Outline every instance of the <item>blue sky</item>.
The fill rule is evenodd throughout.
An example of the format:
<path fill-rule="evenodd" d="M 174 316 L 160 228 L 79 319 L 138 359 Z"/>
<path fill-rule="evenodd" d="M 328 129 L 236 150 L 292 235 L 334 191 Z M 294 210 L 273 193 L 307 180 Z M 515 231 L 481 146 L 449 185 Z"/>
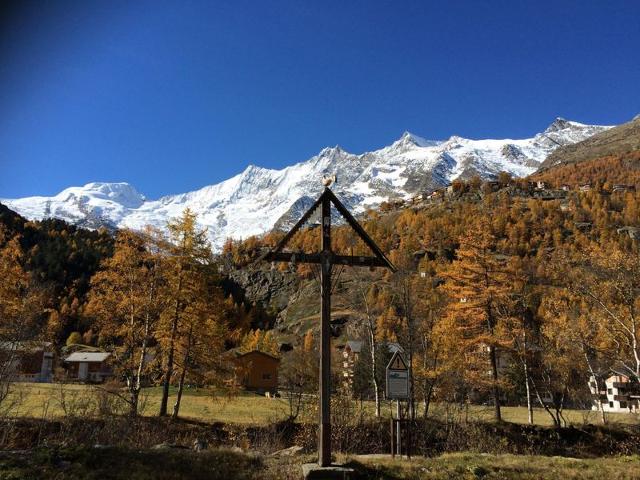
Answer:
<path fill-rule="evenodd" d="M 355 154 L 391 143 L 406 130 L 434 140 L 455 134 L 473 138 L 527 137 L 545 128 L 557 115 L 587 123 L 616 124 L 630 119 L 640 111 L 640 6 L 637 0 L 621 1 L 320 1 L 67 1 L 39 2 L 24 0 L 0 8 L 0 198 L 55 194 L 66 187 L 96 181 L 128 181 L 150 198 L 195 189 L 241 172 L 249 164 L 278 168 L 309 158 L 324 147 L 338 144 Z"/>

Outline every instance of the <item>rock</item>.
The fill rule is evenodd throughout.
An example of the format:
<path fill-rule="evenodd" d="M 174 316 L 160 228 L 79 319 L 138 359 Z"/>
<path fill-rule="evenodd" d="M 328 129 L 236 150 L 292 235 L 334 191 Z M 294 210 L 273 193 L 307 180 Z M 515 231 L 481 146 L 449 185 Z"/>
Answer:
<path fill-rule="evenodd" d="M 170 444 L 166 442 L 162 442 L 164 443 L 157 444 L 151 447 L 151 449 L 155 450 L 159 450 L 168 449 L 172 447 L 171 444 Z"/>
<path fill-rule="evenodd" d="M 183 446 L 168 442 L 165 442 L 158 444 L 150 448 L 154 450 L 173 449 L 188 449 L 188 447 Z"/>
<path fill-rule="evenodd" d="M 196 438 L 193 443 L 193 449 L 198 452 L 204 450 L 208 449 L 208 443 L 204 440 Z"/>
<path fill-rule="evenodd" d="M 225 290 L 231 292 L 240 292 L 248 301 L 260 303 L 267 308 L 270 305 L 274 307 L 279 311 L 283 309 L 288 305 L 290 296 L 297 291 L 299 280 L 295 273 L 287 272 L 282 272 L 265 267 L 257 268 L 245 268 L 231 272 L 225 282 Z"/>
<path fill-rule="evenodd" d="M 337 465 L 333 465 L 326 467 L 321 467 L 314 463 L 309 464 L 304 464 L 302 467 L 303 478 L 306 480 L 329 480 L 333 479 L 340 480 L 352 480 L 356 478 L 356 473 L 353 468 Z"/>
<path fill-rule="evenodd" d="M 272 453 L 270 456 L 275 457 L 288 457 L 297 455 L 301 453 L 303 449 L 303 447 L 295 445 L 293 446 L 288 448 L 282 449 Z"/>

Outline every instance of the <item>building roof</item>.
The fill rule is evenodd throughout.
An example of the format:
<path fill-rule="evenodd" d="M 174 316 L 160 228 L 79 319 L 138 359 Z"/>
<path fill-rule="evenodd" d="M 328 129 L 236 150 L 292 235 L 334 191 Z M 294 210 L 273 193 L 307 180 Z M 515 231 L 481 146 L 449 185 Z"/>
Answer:
<path fill-rule="evenodd" d="M 108 352 L 75 352 L 65 359 L 65 362 L 102 362 L 108 358 L 112 354 Z"/>
<path fill-rule="evenodd" d="M 51 350 L 52 342 L 32 341 L 18 341 L 16 342 L 0 342 L 0 351 L 6 351 L 25 352 L 27 351 L 32 352 L 36 352 L 42 350 Z"/>
<path fill-rule="evenodd" d="M 280 358 L 271 355 L 259 350 L 254 350 L 247 352 L 243 353 L 235 352 L 236 356 L 236 360 L 246 356 L 254 354 L 259 354 L 270 358 L 276 360 L 280 363 Z"/>
<path fill-rule="evenodd" d="M 346 342 L 345 348 L 348 347 L 352 352 L 356 353 L 360 353 L 362 349 L 363 342 L 358 340 L 351 340 Z"/>
<path fill-rule="evenodd" d="M 400 344 L 395 342 L 388 342 L 386 343 L 389 353 L 395 353 L 397 352 L 404 353 L 404 350 Z"/>

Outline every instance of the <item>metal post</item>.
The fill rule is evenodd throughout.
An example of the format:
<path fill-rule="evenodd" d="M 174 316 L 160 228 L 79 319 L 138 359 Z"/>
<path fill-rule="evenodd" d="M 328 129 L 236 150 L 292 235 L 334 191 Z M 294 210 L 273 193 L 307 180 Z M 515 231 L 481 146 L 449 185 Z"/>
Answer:
<path fill-rule="evenodd" d="M 395 458 L 396 447 L 395 446 L 395 421 L 392 416 L 390 420 L 390 430 L 391 450 L 391 454 L 392 458 Z"/>
<path fill-rule="evenodd" d="M 331 229 L 330 200 L 326 196 L 322 202 L 322 230 L 321 249 L 322 260 L 320 276 L 321 290 L 321 324 L 320 347 L 320 367 L 319 384 L 320 404 L 319 439 L 319 465 L 323 467 L 331 465 L 331 433 L 330 414 L 331 374 L 330 370 L 331 360 L 330 337 L 331 287 Z"/>
<path fill-rule="evenodd" d="M 397 448 L 397 456 L 401 456 L 402 452 L 401 451 L 402 440 L 401 433 L 401 409 L 400 400 L 396 400 L 396 405 L 397 427 L 397 432 L 396 436 L 397 438 L 396 442 Z"/>

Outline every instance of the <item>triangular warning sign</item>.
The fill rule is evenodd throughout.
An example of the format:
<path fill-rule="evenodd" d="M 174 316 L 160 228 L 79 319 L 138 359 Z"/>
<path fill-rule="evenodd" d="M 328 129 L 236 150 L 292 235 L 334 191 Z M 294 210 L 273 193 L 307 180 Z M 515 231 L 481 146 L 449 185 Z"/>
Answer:
<path fill-rule="evenodd" d="M 399 351 L 396 351 L 392 357 L 386 369 L 393 370 L 409 370 L 406 363 Z"/>

